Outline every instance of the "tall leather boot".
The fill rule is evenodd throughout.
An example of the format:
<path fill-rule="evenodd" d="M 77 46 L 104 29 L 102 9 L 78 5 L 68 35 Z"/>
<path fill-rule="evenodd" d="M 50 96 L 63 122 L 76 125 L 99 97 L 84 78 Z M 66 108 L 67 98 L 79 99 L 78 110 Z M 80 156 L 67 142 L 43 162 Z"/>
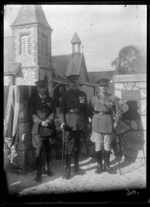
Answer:
<path fill-rule="evenodd" d="M 36 182 L 41 182 L 42 180 L 42 168 L 41 157 L 37 157 L 36 164 L 37 162 L 37 173 L 35 181 L 36 179 Z"/>
<path fill-rule="evenodd" d="M 74 173 L 77 175 L 81 175 L 85 174 L 84 171 L 79 168 L 79 161 L 80 151 L 79 150 L 75 150 L 74 155 L 74 165 L 75 163 L 74 169 Z"/>
<path fill-rule="evenodd" d="M 47 169 L 47 175 L 49 176 L 53 176 L 53 172 L 51 171 L 50 162 L 50 154 L 46 155 Z M 50 152 L 49 151 L 49 153 L 50 153 Z"/>
<path fill-rule="evenodd" d="M 68 155 L 67 153 L 66 158 L 66 162 L 65 169 L 65 173 L 63 178 L 66 179 L 70 179 L 71 177 L 71 155 Z"/>
<path fill-rule="evenodd" d="M 96 152 L 96 157 L 98 165 L 96 170 L 95 173 L 100 174 L 102 171 L 103 170 L 102 165 L 102 150 Z"/>
<path fill-rule="evenodd" d="M 105 149 L 104 153 L 105 161 L 105 171 L 106 171 L 110 174 L 116 174 L 116 172 L 111 169 L 110 166 L 110 151 L 106 151 Z"/>

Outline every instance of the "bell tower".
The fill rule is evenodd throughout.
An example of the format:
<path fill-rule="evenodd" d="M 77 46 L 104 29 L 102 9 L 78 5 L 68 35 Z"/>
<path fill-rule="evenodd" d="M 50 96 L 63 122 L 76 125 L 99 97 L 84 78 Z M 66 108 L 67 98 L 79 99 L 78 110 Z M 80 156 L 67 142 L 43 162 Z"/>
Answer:
<path fill-rule="evenodd" d="M 78 53 L 82 52 L 80 51 L 81 49 L 80 50 L 81 43 L 81 42 L 77 34 L 78 33 L 75 33 L 71 41 L 72 47 L 72 54 Z"/>
<path fill-rule="evenodd" d="M 23 75 L 23 79 L 16 79 L 16 84 L 21 85 L 21 84 L 26 85 L 33 85 L 37 80 L 44 79 L 46 75 L 51 82 L 52 67 L 51 62 L 51 37 L 52 29 L 47 21 L 41 5 L 22 5 L 15 20 L 11 26 L 13 38 L 13 62 L 20 62 Z"/>

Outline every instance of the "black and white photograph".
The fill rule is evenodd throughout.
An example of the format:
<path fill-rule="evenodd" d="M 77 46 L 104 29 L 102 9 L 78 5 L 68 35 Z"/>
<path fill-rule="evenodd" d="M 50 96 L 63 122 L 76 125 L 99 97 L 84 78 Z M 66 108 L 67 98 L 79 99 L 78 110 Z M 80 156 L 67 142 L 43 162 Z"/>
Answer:
<path fill-rule="evenodd" d="M 13 202 L 13 197 L 21 202 L 27 202 L 27 198 L 35 202 L 46 202 L 49 197 L 51 203 L 76 203 L 81 201 L 94 203 L 133 202 L 148 202 L 146 189 L 147 185 L 147 82 L 147 14 L 148 6 L 144 4 L 59 4 L 47 4 L 43 2 L 43 4 L 5 4 L 3 8 L 3 92 L 4 96 L 3 107 L 4 114 L 3 123 L 3 172 L 4 176 L 3 185 L 7 190 L 1 189 L 6 200 L 5 190 L 10 197 L 6 203 Z"/>

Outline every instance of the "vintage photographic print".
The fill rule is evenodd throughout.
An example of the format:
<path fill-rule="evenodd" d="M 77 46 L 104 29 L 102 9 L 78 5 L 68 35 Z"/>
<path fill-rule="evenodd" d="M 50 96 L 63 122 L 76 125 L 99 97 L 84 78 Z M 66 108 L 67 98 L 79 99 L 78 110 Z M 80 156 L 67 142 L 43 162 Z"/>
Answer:
<path fill-rule="evenodd" d="M 50 197 L 50 203 L 87 202 L 137 202 L 147 201 L 146 183 L 147 155 L 147 128 L 146 124 L 147 110 L 147 4 L 46 4 L 5 4 L 3 10 L 4 72 L 3 76 L 4 86 L 3 152 L 4 158 L 3 172 L 4 176 L 3 195 L 8 202 L 13 203 L 13 197 L 23 203 L 30 199 L 34 202 L 45 202 Z"/>

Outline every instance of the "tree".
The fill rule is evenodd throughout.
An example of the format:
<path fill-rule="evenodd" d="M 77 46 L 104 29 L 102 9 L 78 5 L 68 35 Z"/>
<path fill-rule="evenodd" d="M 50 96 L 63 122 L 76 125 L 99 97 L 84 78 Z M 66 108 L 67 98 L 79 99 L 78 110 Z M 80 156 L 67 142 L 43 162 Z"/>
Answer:
<path fill-rule="evenodd" d="M 146 58 L 144 52 L 135 46 L 134 45 L 130 45 L 125 47 L 124 47 L 119 51 L 119 55 L 118 56 L 111 64 L 113 66 L 115 66 L 115 68 L 119 75 L 120 74 L 130 74 L 141 73 L 145 73 L 146 71 Z"/>

